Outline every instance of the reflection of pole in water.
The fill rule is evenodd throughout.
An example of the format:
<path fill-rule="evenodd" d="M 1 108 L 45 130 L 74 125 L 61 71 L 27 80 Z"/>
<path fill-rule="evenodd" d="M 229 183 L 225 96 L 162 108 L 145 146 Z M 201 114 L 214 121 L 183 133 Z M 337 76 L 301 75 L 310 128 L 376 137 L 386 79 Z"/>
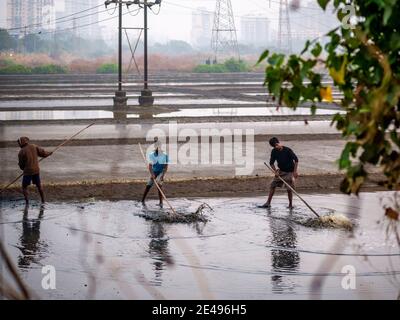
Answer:
<path fill-rule="evenodd" d="M 295 249 L 297 244 L 297 238 L 294 230 L 289 221 L 283 220 L 279 220 L 271 218 L 270 221 L 272 233 L 272 243 L 276 246 L 291 249 Z M 296 251 L 273 249 L 271 252 L 271 258 L 272 272 L 277 273 L 291 271 L 295 271 L 299 268 L 300 258 L 299 253 Z M 273 292 L 282 293 L 286 290 L 290 291 L 294 291 L 294 284 L 285 279 L 283 275 L 276 274 L 271 277 L 273 288 Z"/>
<path fill-rule="evenodd" d="M 36 264 L 38 257 L 38 252 L 40 253 L 41 244 L 40 241 L 40 226 L 44 213 L 44 206 L 42 205 L 39 210 L 39 216 L 35 219 L 29 220 L 28 213 L 29 215 L 29 206 L 25 206 L 23 213 L 22 228 L 22 234 L 20 238 L 20 242 L 21 244 L 19 248 L 21 250 L 22 256 L 19 256 L 18 261 L 18 266 L 21 268 L 25 268 L 29 267 L 32 262 Z"/>
<path fill-rule="evenodd" d="M 163 223 L 158 222 L 152 222 L 150 227 L 150 231 L 149 235 L 151 239 L 149 243 L 149 252 L 152 259 L 154 260 L 153 265 L 154 265 L 155 277 L 154 281 L 161 286 L 162 280 L 162 272 L 167 264 L 173 264 L 173 261 L 168 249 L 168 240 L 165 236 L 165 232 Z"/>

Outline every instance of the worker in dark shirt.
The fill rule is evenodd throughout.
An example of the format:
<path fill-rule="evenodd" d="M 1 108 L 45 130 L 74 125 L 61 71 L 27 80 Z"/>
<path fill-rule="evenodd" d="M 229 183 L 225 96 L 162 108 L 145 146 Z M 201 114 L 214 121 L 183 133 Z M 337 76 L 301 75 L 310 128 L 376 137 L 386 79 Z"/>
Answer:
<path fill-rule="evenodd" d="M 273 137 L 269 142 L 273 149 L 271 152 L 270 165 L 275 172 L 275 177 L 270 186 L 269 196 L 267 202 L 261 207 L 270 208 L 272 199 L 275 191 L 276 187 L 283 187 L 283 182 L 278 178 L 280 177 L 286 182 L 294 189 L 294 181 L 298 176 L 298 158 L 294 152 L 289 148 L 282 145 L 276 137 Z M 290 210 L 293 206 L 292 203 L 293 195 L 292 191 L 286 186 L 289 202 L 289 206 Z M 278 165 L 278 169 L 274 166 L 276 161 Z"/>
<path fill-rule="evenodd" d="M 40 174 L 40 170 L 38 157 L 45 158 L 53 154 L 51 152 L 47 152 L 42 148 L 34 144 L 29 143 L 29 137 L 22 137 L 18 139 L 18 143 L 21 148 L 18 155 L 20 169 L 23 170 L 22 190 L 27 205 L 29 203 L 28 192 L 28 187 L 31 183 L 35 184 L 39 192 L 41 199 L 42 203 L 45 202 L 43 190 L 41 185 Z"/>

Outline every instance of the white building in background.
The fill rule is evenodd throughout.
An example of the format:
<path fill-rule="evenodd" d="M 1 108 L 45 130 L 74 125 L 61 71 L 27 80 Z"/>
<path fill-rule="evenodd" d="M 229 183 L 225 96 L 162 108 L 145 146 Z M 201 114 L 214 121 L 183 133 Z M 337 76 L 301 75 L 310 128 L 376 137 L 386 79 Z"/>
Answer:
<path fill-rule="evenodd" d="M 290 12 L 292 40 L 301 40 L 314 39 L 322 36 L 339 25 L 339 22 L 333 12 L 333 5 L 330 3 L 325 11 L 323 11 L 316 1 L 311 1 L 303 2 L 298 10 Z"/>
<path fill-rule="evenodd" d="M 97 0 L 87 0 L 83 1 L 69 0 L 65 0 L 65 10 L 62 14 L 60 11 L 59 15 L 64 16 L 69 16 L 65 19 L 57 20 L 57 29 L 66 29 L 71 28 L 75 35 L 85 38 L 101 38 L 101 31 L 99 27 L 99 9 L 102 7 L 97 7 L 105 1 Z M 96 9 L 88 10 L 92 8 Z"/>
<path fill-rule="evenodd" d="M 6 0 L 0 0 L 0 9 L 1 7 L 0 14 L 0 28 L 2 29 L 6 29 L 7 27 L 7 7 L 8 1 Z"/>
<path fill-rule="evenodd" d="M 55 11 L 54 0 L 6 0 L 6 4 L 1 8 L 5 8 L 6 24 L 8 29 L 15 29 L 10 31 L 10 33 L 17 35 L 28 33 L 43 31 L 50 31 L 55 29 Z"/>
<path fill-rule="evenodd" d="M 261 46 L 265 47 L 269 41 L 269 31 L 270 21 L 265 16 L 253 15 L 248 15 L 241 18 L 240 39 L 240 43 L 247 45 Z"/>
<path fill-rule="evenodd" d="M 192 22 L 191 39 L 191 43 L 193 46 L 200 47 L 210 46 L 211 42 L 213 23 L 214 16 L 212 12 L 208 12 L 206 8 L 198 8 L 192 12 Z"/>

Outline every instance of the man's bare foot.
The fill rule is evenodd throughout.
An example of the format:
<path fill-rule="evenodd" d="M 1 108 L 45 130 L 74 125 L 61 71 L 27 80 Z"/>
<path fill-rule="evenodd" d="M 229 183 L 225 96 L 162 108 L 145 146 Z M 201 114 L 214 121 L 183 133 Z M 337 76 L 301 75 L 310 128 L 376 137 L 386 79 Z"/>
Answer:
<path fill-rule="evenodd" d="M 163 208 L 163 203 L 161 201 L 159 204 L 160 209 L 161 208 Z"/>
<path fill-rule="evenodd" d="M 271 208 L 271 205 L 268 203 L 266 203 L 261 206 L 258 207 L 262 208 Z"/>

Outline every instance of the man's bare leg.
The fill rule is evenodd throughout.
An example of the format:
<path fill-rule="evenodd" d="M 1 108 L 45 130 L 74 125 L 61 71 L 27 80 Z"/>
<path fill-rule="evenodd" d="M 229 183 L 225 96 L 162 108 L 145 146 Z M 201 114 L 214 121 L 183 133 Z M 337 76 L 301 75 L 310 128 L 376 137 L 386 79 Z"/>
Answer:
<path fill-rule="evenodd" d="M 45 203 L 44 193 L 42 187 L 40 183 L 38 186 L 37 184 L 37 188 L 41 198 L 41 202 L 44 203 Z"/>
<path fill-rule="evenodd" d="M 291 190 L 287 190 L 288 196 L 289 204 L 288 208 L 291 209 L 293 208 L 292 202 L 293 198 L 293 192 Z"/>
<path fill-rule="evenodd" d="M 145 200 L 147 196 L 147 195 L 149 192 L 151 188 L 151 186 L 146 185 L 146 186 L 142 199 L 142 204 L 145 205 Z"/>
<path fill-rule="evenodd" d="M 28 187 L 23 187 L 22 189 L 25 200 L 26 205 L 30 204 L 29 203 Z"/>
<path fill-rule="evenodd" d="M 271 202 L 275 192 L 275 187 L 271 187 L 269 193 L 269 194 L 267 202 L 261 207 L 269 208 L 271 206 Z"/>

